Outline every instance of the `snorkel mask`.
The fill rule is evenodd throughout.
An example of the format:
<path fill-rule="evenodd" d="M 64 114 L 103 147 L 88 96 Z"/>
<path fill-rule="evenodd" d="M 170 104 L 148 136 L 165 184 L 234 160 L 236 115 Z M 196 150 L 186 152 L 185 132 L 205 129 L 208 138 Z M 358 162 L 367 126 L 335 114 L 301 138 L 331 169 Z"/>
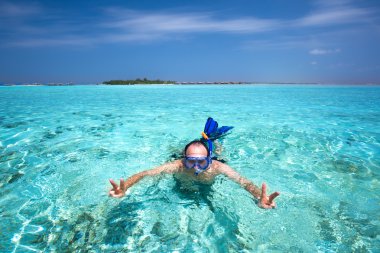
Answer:
<path fill-rule="evenodd" d="M 197 175 L 202 172 L 206 170 L 210 165 L 212 162 L 211 157 L 209 156 L 196 157 L 190 156 L 185 156 L 184 161 L 185 167 L 188 169 L 193 169 L 194 167 L 195 171 L 194 174 Z"/>

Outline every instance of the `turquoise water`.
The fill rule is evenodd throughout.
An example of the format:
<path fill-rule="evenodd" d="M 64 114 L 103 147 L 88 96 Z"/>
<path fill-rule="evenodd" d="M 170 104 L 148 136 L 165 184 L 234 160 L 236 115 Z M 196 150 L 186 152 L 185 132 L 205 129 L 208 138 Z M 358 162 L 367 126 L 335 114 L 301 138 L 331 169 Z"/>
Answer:
<path fill-rule="evenodd" d="M 0 87 L 0 252 L 55 252 L 288 252 L 378 252 L 380 248 L 380 86 L 276 86 L 254 85 L 248 86 L 114 86 L 28 87 Z M 109 178 L 127 177 L 142 170 L 154 167 L 172 159 L 187 142 L 199 137 L 208 116 L 212 116 L 222 125 L 234 125 L 234 131 L 223 140 L 223 157 L 230 166 L 258 185 L 266 181 L 270 191 L 280 191 L 281 195 L 276 200 L 278 208 L 273 210 L 261 210 L 246 191 L 224 177 L 219 177 L 211 187 L 195 192 L 181 192 L 170 175 L 144 179 L 132 188 L 124 200 L 108 198 Z"/>

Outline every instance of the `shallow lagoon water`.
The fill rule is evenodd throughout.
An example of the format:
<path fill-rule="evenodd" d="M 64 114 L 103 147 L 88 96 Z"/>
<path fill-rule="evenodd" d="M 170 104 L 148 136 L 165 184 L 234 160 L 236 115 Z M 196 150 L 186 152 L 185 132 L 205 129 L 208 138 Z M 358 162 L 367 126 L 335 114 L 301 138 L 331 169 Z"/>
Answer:
<path fill-rule="evenodd" d="M 380 86 L 345 86 L 259 85 L 235 86 L 81 86 L 59 87 L 0 87 L 0 252 L 62 252 L 334 252 L 377 252 L 380 248 Z M 176 157 L 187 142 L 199 137 L 208 116 L 212 116 L 222 125 L 236 126 L 231 133 L 221 141 L 224 148 L 222 155 L 229 165 L 258 185 L 266 181 L 270 192 L 276 190 L 282 193 L 277 199 L 277 209 L 265 210 L 258 208 L 251 196 L 237 185 L 223 177 L 219 177 L 205 195 L 200 192 L 185 193 L 178 191 L 175 180 L 169 175 L 145 179 L 129 190 L 128 196 L 123 199 L 112 199 L 107 196 L 110 178 L 118 179 L 161 164 Z"/>

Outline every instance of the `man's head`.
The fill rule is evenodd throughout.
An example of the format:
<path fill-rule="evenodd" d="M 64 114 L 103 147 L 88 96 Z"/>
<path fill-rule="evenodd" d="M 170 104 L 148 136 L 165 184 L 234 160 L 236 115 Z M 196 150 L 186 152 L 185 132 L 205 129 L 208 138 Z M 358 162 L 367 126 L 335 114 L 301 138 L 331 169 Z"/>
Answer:
<path fill-rule="evenodd" d="M 187 156 L 194 156 L 192 155 L 199 156 L 207 156 L 207 158 L 210 154 L 208 148 L 204 142 L 198 140 L 194 140 L 186 145 L 184 151 L 184 155 Z"/>
<path fill-rule="evenodd" d="M 195 169 L 195 175 L 197 175 L 207 169 L 208 169 L 211 163 L 211 159 L 209 151 L 207 147 L 203 142 L 199 141 L 193 141 L 186 145 L 186 146 L 184 150 L 184 156 L 185 154 L 184 163 L 186 168 L 189 169 Z"/>

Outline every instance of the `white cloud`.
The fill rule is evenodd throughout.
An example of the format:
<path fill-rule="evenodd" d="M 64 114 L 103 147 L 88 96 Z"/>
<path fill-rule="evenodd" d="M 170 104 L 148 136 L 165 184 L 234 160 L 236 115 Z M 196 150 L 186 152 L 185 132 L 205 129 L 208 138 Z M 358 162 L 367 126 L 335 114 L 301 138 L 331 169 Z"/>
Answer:
<path fill-rule="evenodd" d="M 314 55 L 323 55 L 337 53 L 341 52 L 342 51 L 338 48 L 339 49 L 314 49 L 309 51 L 309 54 Z"/>
<path fill-rule="evenodd" d="M 328 10 L 322 10 L 311 14 L 299 19 L 294 22 L 295 26 L 324 26 L 342 24 L 357 23 L 364 22 L 368 21 L 369 16 L 371 13 L 371 11 L 367 9 L 352 8 L 345 7 L 336 9 Z"/>
<path fill-rule="evenodd" d="M 312 12 L 305 16 L 298 19 L 294 20 L 294 25 L 299 27 L 322 26 L 327 26 L 343 24 L 348 24 L 368 22 L 372 20 L 376 16 L 374 11 L 368 8 L 359 8 L 352 5 L 353 1 L 349 0 L 314 0 L 315 8 Z"/>
<path fill-rule="evenodd" d="M 107 11 L 112 13 L 112 16 L 121 17 L 125 17 L 107 21 L 104 25 L 107 27 L 119 29 L 141 33 L 149 33 L 153 32 L 158 33 L 179 33 L 214 32 L 243 33 L 251 33 L 268 31 L 276 29 L 282 26 L 280 21 L 269 19 L 248 18 L 228 19 L 223 20 L 215 18 L 211 13 L 182 13 L 178 14 L 166 13 L 139 13 L 127 10 L 120 10 L 118 11 L 113 9 Z"/>
<path fill-rule="evenodd" d="M 192 12 L 176 11 L 144 12 L 114 7 L 103 9 L 99 15 L 92 19 L 78 19 L 68 20 L 64 13 L 53 17 L 42 14 L 59 13 L 51 10 L 43 9 L 36 5 L 23 5 L 6 2 L 0 3 L 0 19 L 8 20 L 9 16 L 18 21 L 14 23 L 0 22 L 0 30 L 6 35 L 13 35 L 8 37 L 3 36 L 2 40 L 3 44 L 24 45 L 36 46 L 41 45 L 89 45 L 109 43 L 117 43 L 143 41 L 154 41 L 166 39 L 175 39 L 188 34 L 211 33 L 238 34 L 255 34 L 282 31 L 294 31 L 294 29 L 309 29 L 316 26 L 327 26 L 368 21 L 373 14 L 370 10 L 351 7 L 346 0 L 325 1 L 319 0 L 315 11 L 301 18 L 290 20 L 266 19 L 249 16 L 236 18 L 222 17 L 211 12 Z M 257 43 L 267 47 L 271 45 L 277 48 L 293 48 L 310 42 L 312 36 L 305 36 L 305 40 L 301 42 L 300 38 L 293 39 L 285 39 L 275 36 L 276 40 L 257 39 Z M 317 49 L 310 50 L 310 54 L 319 55 L 334 53 L 338 53 L 337 49 L 333 50 Z M 27 21 L 16 17 L 28 17 Z M 321 46 L 317 44 L 310 44 L 316 47 Z M 44 18 L 39 20 L 39 16 Z M 44 25 L 37 25 L 43 23 Z"/>
<path fill-rule="evenodd" d="M 6 18 L 13 17 L 18 18 L 28 16 L 36 15 L 41 13 L 42 12 L 42 8 L 35 4 L 28 4 L 22 5 L 11 2 L 3 1 L 5 2 L 0 2 L 0 17 L 8 17 Z"/>

